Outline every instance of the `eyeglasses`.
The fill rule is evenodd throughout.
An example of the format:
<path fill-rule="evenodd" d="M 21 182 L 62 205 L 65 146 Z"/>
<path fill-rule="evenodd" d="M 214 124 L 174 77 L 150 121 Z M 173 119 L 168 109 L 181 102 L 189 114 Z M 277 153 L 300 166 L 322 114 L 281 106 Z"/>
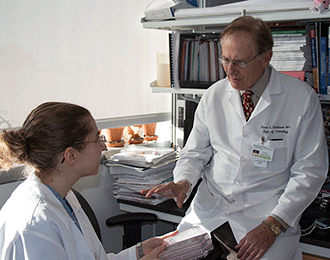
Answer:
<path fill-rule="evenodd" d="M 250 60 L 246 62 L 241 60 L 231 60 L 224 58 L 225 59 L 221 58 L 219 59 L 220 63 L 227 66 L 231 63 L 236 66 L 239 66 L 241 68 L 245 68 L 248 64 L 249 63 L 259 56 L 261 54 L 259 54 L 257 55 Z"/>
<path fill-rule="evenodd" d="M 91 141 L 85 141 L 81 143 L 100 143 L 98 144 L 103 145 L 109 142 L 104 135 L 101 135 L 97 137 L 97 140 Z M 65 159 L 64 157 L 61 161 L 61 164 L 64 163 Z"/>
<path fill-rule="evenodd" d="M 84 143 L 99 143 L 103 145 L 104 144 L 108 143 L 108 142 L 105 136 L 103 135 L 101 135 L 97 137 L 97 140 L 93 141 L 84 141 Z"/>

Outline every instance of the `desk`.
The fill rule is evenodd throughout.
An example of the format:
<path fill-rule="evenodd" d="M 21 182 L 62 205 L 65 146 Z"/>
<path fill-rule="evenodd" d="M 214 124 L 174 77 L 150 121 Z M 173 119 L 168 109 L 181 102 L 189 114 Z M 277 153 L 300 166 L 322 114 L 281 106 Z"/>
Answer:
<path fill-rule="evenodd" d="M 128 212 L 144 212 L 156 214 L 159 219 L 170 222 L 175 224 L 179 224 L 184 216 L 196 193 L 199 185 L 201 181 L 201 178 L 193 189 L 190 196 L 187 200 L 183 205 L 181 209 L 177 207 L 176 202 L 172 199 L 167 200 L 157 205 L 152 205 L 131 201 L 118 199 L 120 210 Z"/>
<path fill-rule="evenodd" d="M 136 202 L 123 200 L 119 199 L 118 201 L 120 209 L 121 210 L 128 212 L 143 212 L 156 214 L 157 216 L 160 220 L 164 220 L 172 223 L 179 224 L 181 220 L 189 206 L 190 203 L 185 203 L 181 209 L 178 208 L 174 200 L 167 200 L 157 205 L 152 205 Z"/>
<path fill-rule="evenodd" d="M 130 201 L 122 200 L 118 200 L 119 206 L 121 210 L 128 212 L 144 212 L 153 213 L 157 215 L 160 220 L 162 220 L 177 224 L 179 223 L 184 215 L 190 204 L 192 199 L 191 196 L 181 209 L 177 208 L 175 201 L 171 199 L 154 206 L 155 205 L 150 205 L 142 203 Z M 311 241 L 307 242 L 306 238 L 304 241 L 300 243 L 302 251 L 310 254 L 325 257 L 330 257 L 330 248 L 322 246 L 316 244 Z"/>

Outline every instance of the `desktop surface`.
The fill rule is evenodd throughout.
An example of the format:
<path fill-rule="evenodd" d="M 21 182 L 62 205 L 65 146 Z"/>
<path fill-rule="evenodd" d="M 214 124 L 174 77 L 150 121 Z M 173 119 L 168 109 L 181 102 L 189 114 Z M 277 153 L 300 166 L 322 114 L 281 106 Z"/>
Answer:
<path fill-rule="evenodd" d="M 178 208 L 175 201 L 172 199 L 170 199 L 156 205 L 152 205 L 133 201 L 118 199 L 117 201 L 120 203 L 126 204 L 134 206 L 152 210 L 161 212 L 169 214 L 178 216 L 183 217 L 191 202 L 191 200 L 183 204 L 182 208 Z"/>

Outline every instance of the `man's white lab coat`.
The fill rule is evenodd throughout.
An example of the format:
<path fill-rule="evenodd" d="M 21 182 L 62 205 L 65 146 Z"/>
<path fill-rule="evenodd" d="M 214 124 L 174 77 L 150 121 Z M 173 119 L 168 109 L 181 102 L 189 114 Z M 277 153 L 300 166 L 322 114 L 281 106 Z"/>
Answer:
<path fill-rule="evenodd" d="M 117 255 L 111 254 L 107 255 L 94 230 L 88 218 L 82 209 L 75 195 L 70 191 L 66 197 L 73 209 L 82 230 L 83 234 L 74 223 L 62 205 L 49 188 L 42 183 L 38 177 L 33 174 L 19 186 L 16 189 L 3 207 L 0 212 L 0 260 L 26 259 L 31 260 L 44 260 L 59 259 L 63 260 L 120 259 L 136 259 L 135 247 L 123 251 Z"/>
<path fill-rule="evenodd" d="M 298 245 L 300 231 L 298 226 L 299 218 L 307 206 L 313 201 L 325 180 L 328 169 L 328 155 L 325 137 L 323 119 L 318 97 L 311 87 L 299 80 L 280 73 L 272 68 L 270 80 L 247 123 L 243 113 L 240 92 L 232 88 L 227 79 L 221 80 L 209 88 L 203 96 L 195 114 L 194 126 L 185 147 L 180 154 L 180 158 L 174 171 L 174 181 L 189 180 L 194 186 L 199 178 L 204 177 L 202 182 L 186 216 L 181 223 L 180 228 L 188 227 L 192 224 L 201 224 L 211 231 L 227 220 L 230 222 L 237 240 L 240 241 L 246 234 L 272 213 L 281 218 L 292 228 L 278 237 L 272 249 L 285 237 L 291 238 L 288 242 L 294 244 L 292 238 L 296 240 L 294 247 Z M 272 159 L 266 163 L 259 164 L 252 155 L 252 151 L 258 146 L 274 149 Z M 291 247 L 282 242 L 282 248 Z"/>

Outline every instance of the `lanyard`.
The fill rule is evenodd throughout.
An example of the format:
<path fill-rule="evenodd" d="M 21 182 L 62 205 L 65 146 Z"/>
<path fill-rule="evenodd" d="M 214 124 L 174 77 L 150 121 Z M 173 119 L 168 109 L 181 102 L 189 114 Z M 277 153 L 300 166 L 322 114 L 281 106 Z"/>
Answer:
<path fill-rule="evenodd" d="M 53 193 L 56 197 L 61 203 L 66 211 L 69 215 L 72 220 L 73 220 L 75 224 L 81 232 L 82 233 L 83 233 L 81 229 L 77 218 L 76 217 L 74 212 L 72 208 L 66 198 L 63 199 L 60 195 L 55 189 L 48 185 L 46 185 Z"/>

